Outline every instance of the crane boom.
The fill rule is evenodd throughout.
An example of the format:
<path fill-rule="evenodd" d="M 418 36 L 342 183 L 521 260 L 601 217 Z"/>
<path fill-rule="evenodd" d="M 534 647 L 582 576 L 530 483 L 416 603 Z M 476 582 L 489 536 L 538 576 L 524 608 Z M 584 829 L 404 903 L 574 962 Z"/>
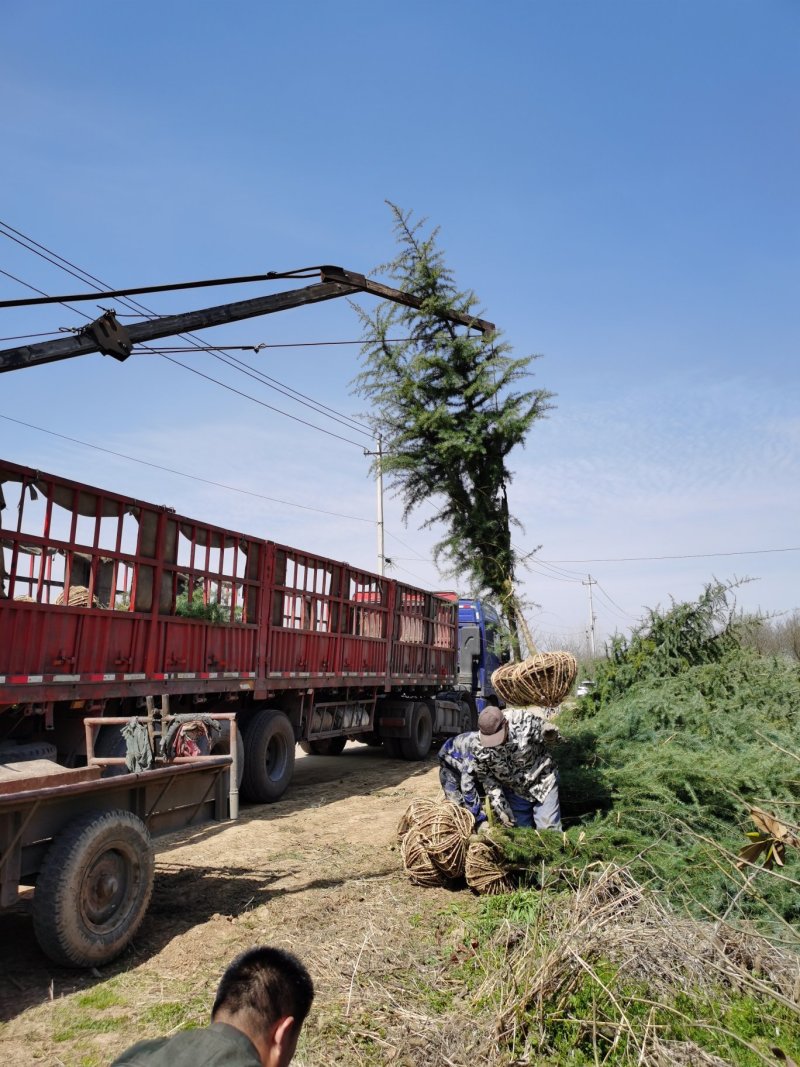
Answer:
<path fill-rule="evenodd" d="M 333 265 L 319 268 L 320 282 L 279 293 L 173 315 L 157 317 L 122 326 L 109 311 L 73 336 L 0 351 L 0 373 L 67 359 L 99 351 L 121 360 L 126 359 L 136 344 L 220 325 L 364 292 L 411 307 L 420 307 L 420 301 L 412 295 L 371 280 L 360 274 Z M 461 312 L 451 312 L 442 316 L 449 321 L 486 333 L 495 332 L 494 324 Z"/>

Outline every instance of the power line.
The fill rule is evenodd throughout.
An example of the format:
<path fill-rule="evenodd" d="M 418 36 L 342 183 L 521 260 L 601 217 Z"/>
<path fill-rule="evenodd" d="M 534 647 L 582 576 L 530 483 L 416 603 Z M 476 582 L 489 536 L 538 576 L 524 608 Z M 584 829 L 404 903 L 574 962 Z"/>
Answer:
<path fill-rule="evenodd" d="M 12 280 L 34 292 L 41 293 L 42 291 L 7 271 L 3 269 L 0 269 L 0 273 Z M 77 309 L 70 307 L 68 304 L 61 302 L 68 310 L 80 315 L 89 321 L 91 321 L 91 316 L 85 314 Z"/>
<path fill-rule="evenodd" d="M 595 584 L 597 592 L 603 601 L 602 606 L 606 611 L 610 611 L 612 615 L 626 622 L 629 619 L 636 620 L 636 616 L 628 612 L 624 609 L 615 601 L 610 596 L 595 579 Z"/>
<path fill-rule="evenodd" d="M 98 299 L 112 299 L 139 294 L 158 293 L 226 285 L 243 284 L 282 279 L 305 279 L 313 277 L 319 273 L 319 267 L 309 267 L 287 272 L 269 272 L 265 274 L 212 279 L 170 284 L 134 287 L 90 293 L 68 294 L 56 296 L 43 295 L 36 298 L 28 298 L 20 300 L 0 301 L 0 308 L 43 305 L 57 303 L 91 301 Z M 13 241 L 17 239 L 6 233 Z"/>
<path fill-rule="evenodd" d="M 351 345 L 364 345 L 363 338 L 354 340 L 337 340 L 285 343 L 260 343 L 256 345 L 244 345 L 240 346 L 218 345 L 211 346 L 203 345 L 176 347 L 164 349 L 169 352 L 208 351 L 251 350 L 309 347 L 317 347 Z M 402 343 L 414 340 L 414 338 L 399 338 L 391 339 L 387 338 L 384 343 Z M 124 314 L 118 317 L 129 317 Z"/>
<path fill-rule="evenodd" d="M 38 426 L 0 413 L 2 419 L 33 430 L 129 461 L 195 481 L 270 502 L 336 517 L 373 524 L 373 520 L 358 516 L 330 511 L 323 509 L 280 499 L 175 469 L 120 452 Z"/>
<path fill-rule="evenodd" d="M 223 388 L 240 396 L 248 399 L 261 406 L 278 413 L 297 422 L 324 433 L 329 436 L 354 445 L 360 449 L 364 449 L 362 444 L 325 429 L 273 406 L 212 377 L 197 369 L 184 364 L 170 356 L 162 354 L 164 359 Z"/>
<path fill-rule="evenodd" d="M 650 561 L 675 560 L 726 557 L 748 555 L 757 555 L 781 553 L 796 552 L 800 551 L 800 546 L 793 547 L 735 551 L 673 555 L 622 557 L 595 559 L 581 559 L 550 561 L 556 563 L 583 564 Z"/>
<path fill-rule="evenodd" d="M 391 557 L 394 559 L 401 559 L 405 561 L 415 560 L 414 559 L 431 564 L 436 566 L 435 562 L 430 558 L 415 554 L 414 556 L 406 558 L 407 557 Z M 410 551 L 414 552 L 415 550 L 391 531 L 386 529 L 387 534 Z"/>
<path fill-rule="evenodd" d="M 0 342 L 15 340 L 46 337 L 54 337 L 59 335 L 63 331 L 59 330 L 39 333 L 34 333 L 22 335 L 16 335 L 4 337 L 0 337 Z"/>
<path fill-rule="evenodd" d="M 85 279 L 89 279 L 91 283 L 101 286 L 105 284 L 99 279 L 87 272 L 70 261 L 59 255 L 52 250 L 47 248 L 8 224 L 0 221 L 0 227 L 6 228 L 0 230 L 3 235 L 30 251 L 82 281 L 89 284 Z M 247 393 L 243 392 L 195 369 L 187 366 L 179 361 L 172 359 L 159 349 L 155 349 L 144 346 L 149 351 L 155 354 L 159 354 L 170 361 L 186 370 L 196 374 L 215 384 L 250 400 L 270 410 L 283 415 L 311 428 L 316 429 L 332 437 L 355 445 L 356 447 L 363 448 L 363 445 L 350 439 L 346 438 L 290 414 L 277 407 L 265 403 Z M 156 314 L 137 301 L 122 300 L 125 306 L 138 308 L 142 309 L 145 314 L 154 318 Z M 15 280 L 36 292 L 41 294 L 42 291 L 20 280 L 15 278 Z M 316 408 L 319 412 L 327 417 L 335 419 L 333 420 L 341 423 L 341 419 Z M 209 352 L 222 362 L 228 362 L 210 348 Z M 91 294 L 98 298 L 105 296 L 113 295 L 112 291 L 107 293 Z M 301 276 L 301 272 L 289 272 L 283 276 Z M 6 230 L 12 230 L 21 240 L 4 231 Z M 192 334 L 186 334 L 185 337 L 200 340 Z M 241 373 L 249 373 L 238 367 L 232 367 L 232 369 L 240 370 Z M 113 292 L 123 295 L 124 291 L 118 290 Z M 85 315 L 81 312 L 77 312 L 87 319 L 91 317 Z M 249 368 L 256 373 L 262 373 L 255 370 L 255 368 Z M 303 403 L 303 401 L 292 397 L 299 403 Z M 366 433 L 368 431 L 362 430 L 358 430 L 358 432 Z M 312 270 L 315 268 L 303 268 L 306 270 Z M 55 261 L 61 259 L 61 264 Z M 77 311 L 77 309 L 70 308 L 70 310 Z M 43 250 L 37 252 L 37 248 Z M 36 247 L 29 247 L 34 244 Z M 62 264 L 67 264 L 67 266 L 62 266 Z M 228 366 L 233 366 L 229 362 Z M 22 241 L 29 242 L 26 244 Z"/>
<path fill-rule="evenodd" d="M 374 436 L 372 430 L 363 423 L 318 401 L 289 386 L 285 386 L 259 369 L 235 357 L 230 357 L 233 363 L 221 356 L 216 357 L 236 369 L 275 390 L 303 405 L 346 425 L 351 423 L 353 428 L 371 438 Z M 166 350 L 162 350 L 162 354 L 166 354 Z"/>
<path fill-rule="evenodd" d="M 424 586 L 430 586 L 430 580 L 423 578 L 415 573 L 410 571 L 406 568 L 397 566 L 397 570 L 403 571 L 404 573 L 409 575 Z"/>
<path fill-rule="evenodd" d="M 549 578 L 547 579 L 570 584 L 581 584 L 582 578 L 565 577 L 559 574 L 553 569 L 537 569 L 536 565 L 539 561 L 532 559 L 527 562 L 527 565 L 534 569 L 539 576 Z"/>

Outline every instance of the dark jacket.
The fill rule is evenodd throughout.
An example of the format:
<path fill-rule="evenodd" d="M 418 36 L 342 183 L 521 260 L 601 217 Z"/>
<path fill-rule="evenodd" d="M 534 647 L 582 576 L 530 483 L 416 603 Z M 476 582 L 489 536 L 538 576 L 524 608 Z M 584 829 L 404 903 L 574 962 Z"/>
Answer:
<path fill-rule="evenodd" d="M 111 1067 L 201 1067 L 261 1067 L 261 1060 L 254 1045 L 243 1032 L 225 1023 L 213 1023 L 207 1028 L 182 1031 L 172 1037 L 138 1042 L 120 1055 L 113 1063 Z"/>

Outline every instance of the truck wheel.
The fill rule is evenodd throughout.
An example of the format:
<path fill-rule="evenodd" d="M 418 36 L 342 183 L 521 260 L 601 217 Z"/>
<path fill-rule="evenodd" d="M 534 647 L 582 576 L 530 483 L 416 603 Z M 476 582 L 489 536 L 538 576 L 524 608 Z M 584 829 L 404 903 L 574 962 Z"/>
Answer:
<path fill-rule="evenodd" d="M 411 736 L 401 740 L 400 747 L 403 758 L 411 761 L 425 759 L 431 749 L 433 734 L 433 722 L 430 708 L 425 702 L 420 702 L 415 705 L 411 721 Z"/>
<path fill-rule="evenodd" d="M 335 756 L 341 754 L 345 747 L 347 741 L 347 737 L 335 737 L 331 738 L 321 739 L 301 742 L 300 746 L 303 751 L 308 754 L 328 756 Z"/>
<path fill-rule="evenodd" d="M 275 801 L 281 797 L 290 783 L 293 773 L 295 757 L 295 740 L 293 728 L 288 718 L 281 710 L 265 709 L 256 714 L 249 722 L 244 739 L 245 752 L 242 791 L 249 800 L 262 803 Z"/>
<path fill-rule="evenodd" d="M 477 715 L 473 714 L 473 710 L 464 702 L 459 717 L 459 728 L 461 733 L 472 731 L 477 729 Z"/>
<path fill-rule="evenodd" d="M 98 966 L 108 963 L 122 952 L 140 925 L 150 900 L 153 884 L 154 860 L 150 836 L 144 823 L 130 812 L 117 810 L 85 815 L 68 824 L 49 848 L 37 880 L 33 906 L 33 920 L 36 937 L 43 951 L 56 963 L 67 966 Z"/>
<path fill-rule="evenodd" d="M 395 759 L 400 759 L 402 756 L 401 740 L 397 738 L 383 738 L 383 746 L 388 756 Z"/>

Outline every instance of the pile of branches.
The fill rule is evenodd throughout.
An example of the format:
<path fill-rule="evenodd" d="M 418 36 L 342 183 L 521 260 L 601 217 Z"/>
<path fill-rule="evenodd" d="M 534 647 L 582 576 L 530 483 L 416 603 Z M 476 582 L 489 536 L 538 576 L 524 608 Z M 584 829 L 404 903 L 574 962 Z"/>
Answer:
<path fill-rule="evenodd" d="M 735 901 L 738 918 L 758 923 L 763 931 L 790 937 L 799 945 L 800 899 L 796 851 L 786 852 L 786 879 L 753 877 L 748 866 L 737 872 L 736 859 L 753 827 L 750 811 L 757 808 L 770 813 L 797 835 L 800 794 L 800 669 L 789 661 L 761 655 L 743 644 L 744 620 L 736 613 L 731 586 L 714 582 L 695 603 L 674 604 L 666 611 L 651 611 L 647 620 L 628 639 L 615 638 L 608 659 L 598 667 L 596 690 L 559 716 L 559 727 L 567 742 L 558 748 L 564 822 L 598 841 L 605 836 L 617 843 L 617 854 L 600 853 L 628 865 L 636 877 L 650 882 L 695 916 L 725 914 Z"/>

